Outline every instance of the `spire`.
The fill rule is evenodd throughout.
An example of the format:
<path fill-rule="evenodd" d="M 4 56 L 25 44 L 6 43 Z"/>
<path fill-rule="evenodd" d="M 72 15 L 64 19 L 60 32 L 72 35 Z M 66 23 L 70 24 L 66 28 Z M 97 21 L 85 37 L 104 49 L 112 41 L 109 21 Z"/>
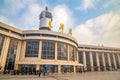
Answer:
<path fill-rule="evenodd" d="M 45 10 L 48 11 L 48 7 L 46 5 Z"/>

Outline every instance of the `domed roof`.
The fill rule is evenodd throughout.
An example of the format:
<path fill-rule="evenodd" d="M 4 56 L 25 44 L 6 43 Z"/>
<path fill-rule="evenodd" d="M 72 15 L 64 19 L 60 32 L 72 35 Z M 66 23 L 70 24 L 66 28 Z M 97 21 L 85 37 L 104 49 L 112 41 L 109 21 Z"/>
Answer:
<path fill-rule="evenodd" d="M 52 12 L 51 14 L 48 10 L 48 7 L 46 7 L 44 11 L 41 12 L 39 19 L 41 19 L 45 17 L 47 18 L 51 18 L 52 21 Z"/>

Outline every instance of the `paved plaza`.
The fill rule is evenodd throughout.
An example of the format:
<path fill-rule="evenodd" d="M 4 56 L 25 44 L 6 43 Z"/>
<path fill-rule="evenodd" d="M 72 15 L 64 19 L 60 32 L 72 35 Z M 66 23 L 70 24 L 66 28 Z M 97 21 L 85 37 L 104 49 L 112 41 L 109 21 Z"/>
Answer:
<path fill-rule="evenodd" d="M 108 71 L 104 72 L 91 72 L 81 73 L 77 74 L 79 73 L 75 74 L 71 73 L 59 74 L 52 74 L 45 76 L 41 75 L 41 77 L 38 77 L 38 75 L 0 75 L 0 80 L 120 80 L 120 71 Z"/>

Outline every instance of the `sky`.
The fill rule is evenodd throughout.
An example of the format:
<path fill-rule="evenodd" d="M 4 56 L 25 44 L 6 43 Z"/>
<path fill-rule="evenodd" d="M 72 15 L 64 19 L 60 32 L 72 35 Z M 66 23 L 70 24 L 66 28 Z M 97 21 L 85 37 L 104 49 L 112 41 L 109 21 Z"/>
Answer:
<path fill-rule="evenodd" d="M 47 6 L 48 6 L 49 11 L 51 12 L 53 16 L 53 20 L 52 24 L 53 26 L 52 30 L 54 31 L 58 31 L 60 25 L 62 22 L 65 26 L 65 30 L 64 33 L 68 34 L 69 27 L 70 28 L 72 28 L 73 32 L 72 36 L 76 38 L 79 44 L 96 45 L 102 45 L 112 47 L 119 47 L 120 49 L 120 0 L 0 0 L 0 22 L 2 22 L 15 27 L 22 30 L 38 30 L 39 26 L 39 18 L 40 12 L 44 10 L 46 5 Z"/>

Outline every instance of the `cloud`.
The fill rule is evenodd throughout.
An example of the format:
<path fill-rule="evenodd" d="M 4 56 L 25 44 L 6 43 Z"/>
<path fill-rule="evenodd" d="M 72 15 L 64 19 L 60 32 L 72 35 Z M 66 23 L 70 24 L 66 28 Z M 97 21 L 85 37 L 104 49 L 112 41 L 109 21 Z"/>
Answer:
<path fill-rule="evenodd" d="M 31 29 L 38 29 L 39 27 L 39 15 L 42 9 L 41 10 L 42 6 L 41 8 L 40 4 L 38 4 L 36 0 L 5 0 L 4 3 L 5 7 L 2 8 L 2 10 L 0 10 L 0 12 L 2 12 L 6 14 L 4 15 L 1 14 L 1 18 L 0 16 L 1 21 L 10 25 L 12 24 L 13 25 L 20 29 L 24 30 Z"/>
<path fill-rule="evenodd" d="M 96 3 L 100 0 L 82 0 L 81 5 L 76 8 L 76 9 L 81 10 L 85 10 L 92 9 L 96 7 Z"/>
<path fill-rule="evenodd" d="M 21 10 L 25 8 L 29 5 L 36 2 L 36 0 L 4 0 L 4 4 L 5 6 L 3 10 L 7 10 L 4 12 L 11 12 L 9 14 L 13 15 L 11 14 L 15 15 L 18 14 Z"/>
<path fill-rule="evenodd" d="M 71 28 L 74 22 L 74 20 L 72 16 L 72 13 L 71 13 L 69 8 L 65 5 L 58 5 L 54 7 L 52 11 L 48 10 L 51 12 L 52 12 L 53 18 L 53 22 L 52 23 L 53 27 L 52 30 L 54 31 L 58 31 L 60 24 L 60 23 L 64 23 L 65 25 L 65 31 L 63 32 L 68 32 L 68 28 L 69 30 L 70 26 Z M 23 28 L 24 30 L 27 29 L 38 29 L 39 27 L 39 22 L 40 24 L 39 17 L 39 16 L 42 10 L 43 12 L 44 8 L 44 7 L 41 6 L 36 3 L 37 4 L 33 4 L 29 6 L 26 12 L 22 15 L 20 19 L 20 23 L 23 23 L 20 25 L 22 30 Z"/>
<path fill-rule="evenodd" d="M 8 24 L 12 26 L 15 26 L 11 21 L 7 19 L 8 18 L 1 15 L 0 16 L 0 22 L 2 22 Z"/>
<path fill-rule="evenodd" d="M 19 21 L 21 22 L 19 23 L 23 23 L 19 25 L 22 27 L 20 28 L 25 30 L 28 29 L 39 29 L 39 17 L 40 13 L 42 10 L 43 9 L 40 5 L 35 3 L 36 4 L 33 4 L 29 5 L 27 9 L 22 16 L 21 16 Z"/>
<path fill-rule="evenodd" d="M 90 19 L 83 24 L 77 26 L 73 31 L 74 31 L 73 34 L 77 39 L 79 43 L 90 44 L 102 44 L 106 46 L 120 47 L 119 44 L 120 46 L 120 14 L 119 16 L 120 12 L 120 11 L 116 11 L 118 12 L 110 12 L 102 15 L 95 18 Z"/>
<path fill-rule="evenodd" d="M 109 8 L 107 7 L 114 8 L 118 8 L 116 9 L 120 8 L 120 1 L 118 0 L 111 0 L 107 1 L 107 2 L 103 4 L 102 9 Z"/>
<path fill-rule="evenodd" d="M 63 5 L 59 5 L 55 6 L 55 7 L 52 12 L 53 12 L 53 16 L 54 14 L 53 19 L 53 30 L 58 31 L 60 25 L 62 22 L 65 26 L 65 31 L 63 32 L 68 32 L 68 29 L 73 26 L 74 22 L 74 17 L 73 19 L 72 13 L 68 7 L 66 5 L 62 4 Z"/>
<path fill-rule="evenodd" d="M 0 12 L 6 13 L 7 15 L 8 16 L 4 15 L 0 15 L 6 19 L 2 20 L 3 21 L 6 23 L 12 23 L 18 27 L 18 28 L 23 30 L 32 29 L 38 29 L 39 27 L 39 22 L 40 24 L 39 17 L 39 16 L 42 10 L 44 10 L 44 6 L 46 6 L 42 4 L 45 4 L 45 1 L 41 1 L 39 4 L 37 0 L 5 0 L 4 3 L 4 4 L 9 6 L 1 8 Z M 73 18 L 72 14 L 70 10 L 66 5 L 62 4 L 60 5 L 58 5 L 53 8 L 53 10 L 49 7 L 51 10 L 52 11 L 48 10 L 53 13 L 53 30 L 58 31 L 60 24 L 60 23 L 64 23 L 65 25 L 65 31 L 63 32 L 68 32 L 68 28 L 73 26 L 74 21 Z M 10 13 L 7 12 L 12 12 Z M 11 17 L 12 16 L 14 17 Z"/>

